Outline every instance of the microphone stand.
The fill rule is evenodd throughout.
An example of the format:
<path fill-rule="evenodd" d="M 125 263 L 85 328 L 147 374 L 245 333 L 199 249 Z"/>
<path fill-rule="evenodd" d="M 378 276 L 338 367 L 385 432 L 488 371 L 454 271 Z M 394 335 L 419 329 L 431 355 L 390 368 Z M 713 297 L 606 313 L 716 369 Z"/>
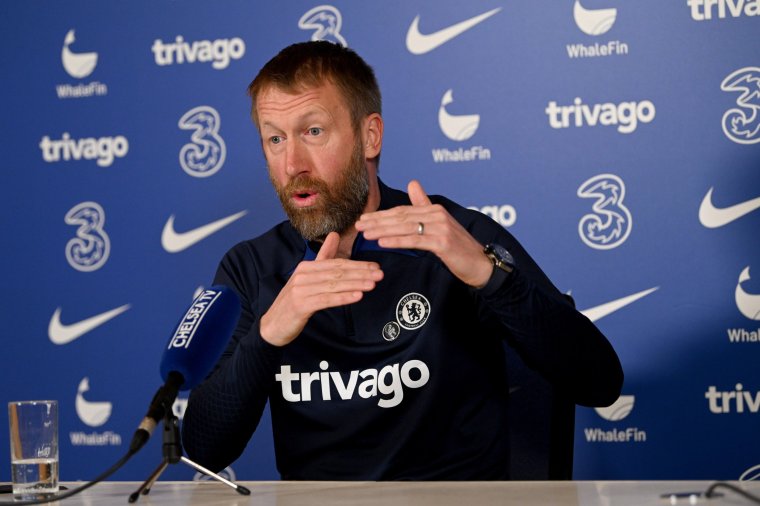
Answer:
<path fill-rule="evenodd" d="M 136 502 L 141 494 L 145 495 L 149 494 L 151 488 L 169 464 L 173 464 L 181 462 L 232 488 L 242 495 L 250 495 L 250 490 L 243 486 L 234 483 L 207 469 L 184 456 L 180 439 L 178 419 L 173 413 L 171 407 L 165 410 L 163 434 L 162 454 L 163 456 L 162 461 L 155 470 L 140 487 L 139 489 L 130 495 L 128 501 L 132 503 Z"/>

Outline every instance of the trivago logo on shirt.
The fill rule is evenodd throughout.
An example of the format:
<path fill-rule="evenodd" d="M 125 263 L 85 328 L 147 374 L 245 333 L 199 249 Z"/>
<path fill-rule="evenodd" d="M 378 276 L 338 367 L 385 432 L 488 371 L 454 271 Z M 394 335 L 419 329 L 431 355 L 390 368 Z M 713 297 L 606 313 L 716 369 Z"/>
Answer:
<path fill-rule="evenodd" d="M 328 361 L 321 361 L 319 365 L 320 371 L 310 372 L 292 372 L 291 365 L 281 365 L 280 372 L 275 375 L 276 381 L 281 383 L 283 398 L 289 402 L 312 402 L 313 384 L 317 387 L 315 397 L 321 396 L 322 401 L 332 401 L 333 393 L 337 393 L 341 400 L 352 400 L 356 394 L 363 399 L 379 397 L 378 406 L 385 408 L 395 407 L 403 401 L 405 387 L 413 389 L 421 388 L 429 382 L 430 372 L 426 364 L 419 360 L 411 360 L 402 364 L 398 363 L 386 365 L 379 370 L 371 368 L 360 371 L 354 370 L 347 373 L 328 371 L 329 367 Z"/>

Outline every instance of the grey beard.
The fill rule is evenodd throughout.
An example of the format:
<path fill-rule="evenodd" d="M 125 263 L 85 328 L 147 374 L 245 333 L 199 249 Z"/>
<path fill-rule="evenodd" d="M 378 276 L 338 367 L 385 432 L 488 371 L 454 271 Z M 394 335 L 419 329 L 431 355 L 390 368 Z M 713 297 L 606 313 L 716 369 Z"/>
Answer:
<path fill-rule="evenodd" d="M 351 159 L 339 180 L 330 187 L 322 181 L 304 177 L 309 184 L 319 190 L 322 201 L 318 206 L 307 208 L 299 208 L 291 204 L 288 187 L 297 183 L 291 182 L 284 188 L 280 188 L 272 181 L 285 211 L 293 227 L 307 240 L 323 240 L 329 232 L 335 231 L 341 233 L 353 226 L 363 212 L 367 202 L 369 193 L 369 181 L 364 154 L 361 144 L 357 144 L 354 148 Z"/>

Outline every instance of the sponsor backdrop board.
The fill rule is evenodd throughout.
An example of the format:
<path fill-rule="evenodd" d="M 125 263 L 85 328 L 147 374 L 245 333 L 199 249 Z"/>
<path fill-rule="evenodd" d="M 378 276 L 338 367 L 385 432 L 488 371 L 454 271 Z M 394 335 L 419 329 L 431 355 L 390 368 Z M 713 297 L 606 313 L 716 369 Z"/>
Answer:
<path fill-rule="evenodd" d="M 289 42 L 325 38 L 355 48 L 376 70 L 384 94 L 386 130 L 380 177 L 397 188 L 418 177 L 430 193 L 441 193 L 491 216 L 518 237 L 556 284 L 606 333 L 620 354 L 627 375 L 622 398 L 612 409 L 577 409 L 575 475 L 577 479 L 682 479 L 737 478 L 760 463 L 760 125 L 760 0 L 538 0 L 359 2 L 142 1 L 126 2 L 4 1 L 0 6 L 2 135 L 2 230 L 3 400 L 54 398 L 61 402 L 61 477 L 66 480 L 90 479 L 121 456 L 160 381 L 158 366 L 167 337 L 199 287 L 208 286 L 222 254 L 236 242 L 260 234 L 284 217 L 269 183 L 256 131 L 249 119 L 245 87 L 262 64 Z M 268 417 L 243 456 L 227 472 L 243 479 L 276 479 Z M 115 478 L 141 480 L 161 459 L 160 437 L 156 437 Z M 172 466 L 164 477 L 189 480 L 195 473 L 184 466 Z M 0 480 L 9 481 L 9 466 L 1 466 Z M 0 454 L 8 455 L 7 438 L 1 437 Z"/>

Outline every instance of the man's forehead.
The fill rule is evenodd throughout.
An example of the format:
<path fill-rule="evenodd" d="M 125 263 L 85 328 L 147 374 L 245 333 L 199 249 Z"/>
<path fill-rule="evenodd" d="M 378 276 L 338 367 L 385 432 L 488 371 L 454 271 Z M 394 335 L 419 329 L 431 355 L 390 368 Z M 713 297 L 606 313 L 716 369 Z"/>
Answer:
<path fill-rule="evenodd" d="M 256 99 L 257 108 L 285 108 L 329 100 L 331 101 L 337 99 L 339 103 L 341 98 L 336 87 L 331 82 L 327 82 L 317 86 L 304 86 L 293 89 L 286 89 L 276 86 L 271 86 L 266 88 L 260 93 Z"/>
<path fill-rule="evenodd" d="M 335 86 L 329 82 L 322 85 L 306 87 L 296 90 L 286 90 L 275 86 L 269 87 L 262 91 L 256 99 L 256 108 L 259 121 L 262 125 L 276 123 L 283 119 L 283 116 L 302 117 L 323 114 L 331 116 L 344 112 L 348 115 L 348 108 L 343 102 L 342 97 Z"/>

